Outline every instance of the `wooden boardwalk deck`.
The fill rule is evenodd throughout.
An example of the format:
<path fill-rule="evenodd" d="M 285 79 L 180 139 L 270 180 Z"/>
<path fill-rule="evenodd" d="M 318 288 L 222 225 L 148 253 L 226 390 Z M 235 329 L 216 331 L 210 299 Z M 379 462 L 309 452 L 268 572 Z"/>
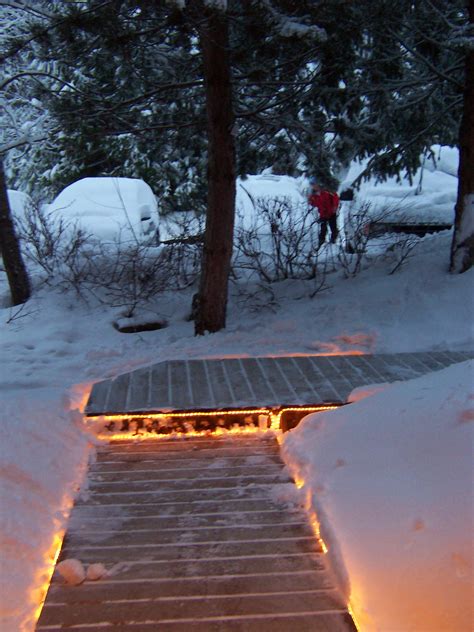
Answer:
<path fill-rule="evenodd" d="M 60 559 L 77 558 L 85 564 L 104 563 L 108 571 L 107 577 L 75 586 L 52 583 L 37 627 L 38 631 L 69 629 L 79 632 L 112 628 L 115 632 L 319 632 L 346 632 L 356 630 L 325 566 L 325 558 L 302 507 L 288 501 L 297 490 L 280 460 L 276 439 L 270 434 L 228 437 L 194 438 L 113 443 L 101 449 L 90 473 L 89 496 L 75 504 Z"/>
<path fill-rule="evenodd" d="M 352 389 L 370 384 L 411 379 L 474 357 L 474 352 L 437 351 L 433 352 L 361 355 L 268 357 L 202 360 L 178 360 L 161 362 L 94 384 L 86 409 L 87 415 L 122 414 L 164 411 L 242 409 L 257 407 L 278 408 L 283 406 L 318 405 L 326 403 L 344 404 Z"/>

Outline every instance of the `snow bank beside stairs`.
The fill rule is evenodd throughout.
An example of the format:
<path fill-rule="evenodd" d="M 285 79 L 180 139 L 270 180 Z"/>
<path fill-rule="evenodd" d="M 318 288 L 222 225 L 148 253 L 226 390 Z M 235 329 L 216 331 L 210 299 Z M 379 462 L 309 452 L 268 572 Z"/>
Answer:
<path fill-rule="evenodd" d="M 72 405 L 60 389 L 39 389 L 30 391 L 30 395 L 13 390 L 8 394 L 2 393 L 1 409 L 2 413 L 1 426 L 2 439 L 0 447 L 0 537 L 2 553 L 0 564 L 0 629 L 6 632 L 28 632 L 34 629 L 39 600 L 51 574 L 54 554 L 60 542 L 58 536 L 85 472 L 90 445 L 81 427 L 82 419 L 77 410 L 71 410 Z"/>
<path fill-rule="evenodd" d="M 471 360 L 414 380 L 388 385 L 354 403 L 332 412 L 310 415 L 294 430 L 284 436 L 283 447 L 285 459 L 304 482 L 321 522 L 321 534 L 336 554 L 336 562 L 340 577 L 348 579 L 351 605 L 362 630 L 390 632 L 469 632 L 472 628 L 472 572 L 473 492 L 472 475 L 474 422 L 474 364 Z"/>

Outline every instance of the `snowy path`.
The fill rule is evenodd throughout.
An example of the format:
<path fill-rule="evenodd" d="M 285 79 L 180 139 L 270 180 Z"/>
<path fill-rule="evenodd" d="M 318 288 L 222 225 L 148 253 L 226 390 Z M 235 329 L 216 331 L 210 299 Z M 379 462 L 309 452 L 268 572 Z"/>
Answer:
<path fill-rule="evenodd" d="M 321 549 L 306 514 L 299 505 L 298 491 L 280 459 L 278 446 L 274 436 L 257 434 L 245 436 L 116 442 L 102 449 L 91 469 L 88 494 L 75 504 L 60 559 L 75 558 L 86 564 L 103 563 L 109 571 L 106 577 L 95 582 L 87 581 L 78 587 L 52 582 L 37 631 L 68 628 L 81 632 L 112 624 L 117 632 L 185 631 L 208 632 L 217 631 L 274 632 L 295 630 L 343 632 L 355 630 L 346 608 L 333 585 Z"/>

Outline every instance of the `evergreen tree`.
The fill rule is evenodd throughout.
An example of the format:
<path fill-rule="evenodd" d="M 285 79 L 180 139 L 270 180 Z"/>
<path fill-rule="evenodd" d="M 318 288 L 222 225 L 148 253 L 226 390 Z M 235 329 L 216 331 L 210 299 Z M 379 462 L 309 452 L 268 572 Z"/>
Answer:
<path fill-rule="evenodd" d="M 48 113 L 41 102 L 35 98 L 35 84 L 51 85 L 54 80 L 54 69 L 40 61 L 33 53 L 30 46 L 32 33 L 40 23 L 48 24 L 51 18 L 42 0 L 38 0 L 33 7 L 28 3 L 19 4 L 0 1 L 0 22 L 2 26 L 2 36 L 0 42 L 0 62 L 4 71 L 0 82 L 0 152 L 11 181 L 18 182 L 19 169 L 25 169 L 26 175 L 22 180 L 23 190 L 28 190 L 30 177 L 40 162 L 39 158 L 41 152 L 34 155 L 33 148 L 41 146 L 41 151 L 46 151 L 46 142 L 51 132 Z"/>
<path fill-rule="evenodd" d="M 381 179 L 406 169 L 410 176 L 419 165 L 420 155 L 434 143 L 455 143 L 462 107 L 463 51 L 454 41 L 453 32 L 464 32 L 467 17 L 463 0 L 402 0 L 398 3 L 381 0 L 344 1 L 234 0 L 219 0 L 142 2 L 129 0 L 89 1 L 81 3 L 40 3 L 48 10 L 30 27 L 31 37 L 12 43 L 12 50 L 28 51 L 45 68 L 54 68 L 54 77 L 36 84 L 34 95 L 50 115 L 55 154 L 43 151 L 50 169 L 39 169 L 59 188 L 83 175 L 125 175 L 143 177 L 172 208 L 205 208 L 205 172 L 219 146 L 228 146 L 227 156 L 232 153 L 231 131 L 236 134 L 237 173 L 243 174 L 272 165 L 274 169 L 294 173 L 310 171 L 328 179 L 353 158 L 370 158 L 363 177 L 376 173 Z M 209 121 L 209 75 L 203 72 L 202 37 L 211 20 L 221 23 L 215 37 L 228 30 L 228 46 L 220 42 L 228 54 L 228 80 L 232 94 L 227 131 L 211 149 L 213 119 Z M 224 207 L 226 244 L 233 228 L 232 207 L 226 192 Z M 209 168 L 209 193 L 213 188 L 218 171 Z M 220 309 L 219 325 L 211 324 L 214 331 L 226 321 Z M 222 294 L 226 295 L 226 283 L 220 281 Z M 206 119 L 210 145 L 205 141 Z"/>
<path fill-rule="evenodd" d="M 206 111 L 208 124 L 208 197 L 206 230 L 197 332 L 215 331 L 224 326 L 228 275 L 231 254 L 235 195 L 235 172 L 233 162 L 234 108 L 239 107 L 250 121 L 252 116 L 278 112 L 296 93 L 291 81 L 298 73 L 305 37 L 311 42 L 321 37 L 320 29 L 288 17 L 270 2 L 256 2 L 249 13 L 245 3 L 235 2 L 228 8 L 218 3 L 204 1 L 191 3 L 179 11 L 170 10 L 169 3 L 111 2 L 64 6 L 61 18 L 56 18 L 56 27 L 41 33 L 37 40 L 42 60 L 51 63 L 61 50 L 61 66 L 66 85 L 55 93 L 48 87 L 39 97 L 50 100 L 49 110 L 61 124 L 62 133 L 58 139 L 64 165 L 77 154 L 75 178 L 81 175 L 100 175 L 114 173 L 114 161 L 122 158 L 110 139 L 118 138 L 120 143 L 135 143 L 145 130 L 150 148 L 167 165 L 174 160 L 172 140 L 153 138 L 153 132 L 175 134 L 187 127 L 187 139 L 193 139 L 192 128 L 197 128 L 198 147 L 202 149 L 201 131 Z M 265 96 L 252 86 L 239 102 L 240 93 L 231 88 L 231 60 L 216 80 L 212 70 L 226 56 L 229 24 L 238 24 L 242 31 L 242 20 L 264 18 L 266 35 L 259 47 L 267 56 L 272 75 L 279 76 L 284 66 L 274 56 L 276 50 L 289 52 L 292 48 L 286 43 L 291 39 L 304 42 L 291 52 L 296 60 L 286 66 L 288 88 L 279 91 L 274 81 Z M 213 39 L 207 32 L 212 32 L 219 42 L 219 50 L 213 50 Z M 222 98 L 227 105 L 225 109 L 215 104 Z M 279 38 L 286 40 L 282 45 L 273 43 Z M 216 97 L 217 86 L 224 91 Z M 60 163 L 55 168 L 56 174 L 61 172 Z M 221 178 L 224 164 L 229 167 Z M 179 146 L 188 148 L 189 140 Z"/>
<path fill-rule="evenodd" d="M 433 143 L 455 145 L 462 112 L 463 70 L 463 50 L 454 44 L 453 34 L 466 29 L 466 14 L 464 0 L 402 0 L 396 3 L 387 0 L 363 1 L 359 5 L 365 16 L 364 35 L 353 80 L 346 84 L 346 100 L 356 100 L 358 104 L 351 122 L 341 121 L 345 134 L 351 133 L 355 141 L 355 157 L 369 159 L 368 166 L 362 177 L 375 174 L 381 180 L 389 176 L 398 176 L 404 169 L 411 177 L 420 165 L 420 157 L 429 152 Z"/>
<path fill-rule="evenodd" d="M 204 17 L 199 29 L 206 97 L 207 126 L 208 134 L 208 198 L 200 286 L 196 307 L 195 334 L 202 335 L 208 331 L 212 333 L 225 327 L 228 289 L 228 282 L 233 246 L 233 234 L 235 210 L 235 144 L 232 129 L 234 122 L 232 83 L 229 56 L 229 42 L 228 23 L 225 12 L 206 6 L 204 2 L 200 8 Z"/>

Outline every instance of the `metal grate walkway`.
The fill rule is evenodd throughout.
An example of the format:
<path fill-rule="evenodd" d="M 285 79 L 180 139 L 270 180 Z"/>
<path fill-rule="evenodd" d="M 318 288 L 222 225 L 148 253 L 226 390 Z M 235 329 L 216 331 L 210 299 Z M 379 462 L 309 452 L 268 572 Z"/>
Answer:
<path fill-rule="evenodd" d="M 53 580 L 37 627 L 38 631 L 69 629 L 81 632 L 111 627 L 116 632 L 317 632 L 347 632 L 356 630 L 325 566 L 325 557 L 303 510 L 294 497 L 296 489 L 280 459 L 278 445 L 272 434 L 247 436 L 151 440 L 113 443 L 101 450 L 90 474 L 89 498 L 76 502 L 60 559 L 75 558 L 86 564 L 103 562 L 108 570 L 106 578 L 69 587 Z"/>

